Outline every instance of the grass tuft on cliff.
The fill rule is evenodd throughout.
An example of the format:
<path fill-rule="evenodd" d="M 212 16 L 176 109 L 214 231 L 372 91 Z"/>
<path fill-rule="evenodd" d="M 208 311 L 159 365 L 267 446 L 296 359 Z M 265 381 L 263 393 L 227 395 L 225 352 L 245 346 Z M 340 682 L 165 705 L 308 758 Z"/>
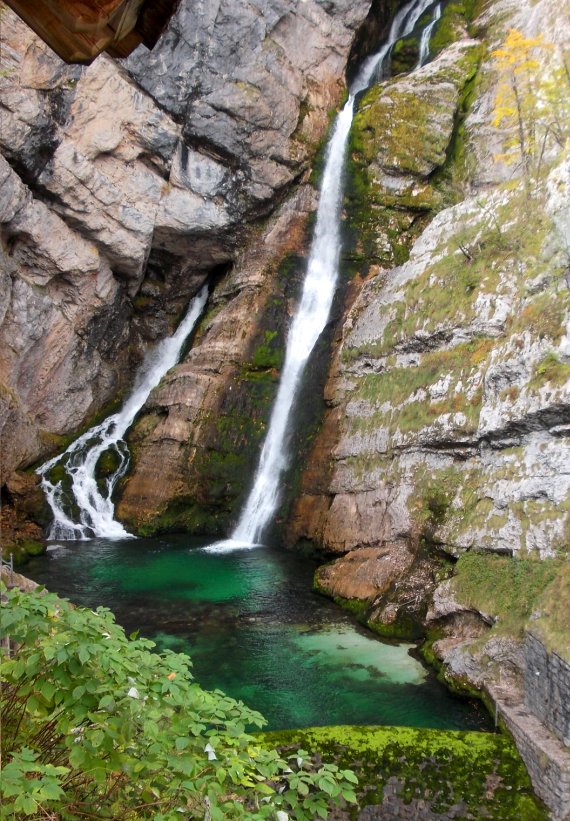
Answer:
<path fill-rule="evenodd" d="M 453 580 L 453 590 L 457 599 L 461 604 L 496 617 L 497 621 L 494 630 L 519 637 L 528 625 L 543 635 L 549 647 L 570 658 L 570 614 L 567 604 L 570 599 L 570 563 L 564 559 L 513 558 L 484 553 L 469 552 L 461 556 L 457 563 Z"/>

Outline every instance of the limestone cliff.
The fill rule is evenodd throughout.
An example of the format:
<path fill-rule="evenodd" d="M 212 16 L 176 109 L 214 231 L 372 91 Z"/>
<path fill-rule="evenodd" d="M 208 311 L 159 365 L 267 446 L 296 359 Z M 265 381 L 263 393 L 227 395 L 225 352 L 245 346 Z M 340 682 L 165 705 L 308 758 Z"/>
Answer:
<path fill-rule="evenodd" d="M 14 486 L 13 470 L 30 465 L 54 450 L 130 386 L 134 370 L 147 346 L 171 330 L 185 305 L 206 277 L 225 273 L 263 237 L 263 221 L 304 175 L 328 124 L 328 113 L 342 94 L 344 70 L 357 26 L 366 18 L 369 2 L 279 2 L 248 5 L 225 0 L 207 5 L 184 1 L 152 53 L 141 47 L 123 63 L 101 55 L 89 68 L 67 67 L 6 7 L 0 8 L 3 67 L 0 75 L 1 149 L 2 311 L 0 317 L 0 422 L 2 434 L 2 485 Z M 255 283 L 247 300 L 231 308 L 232 322 L 242 322 L 246 336 L 258 306 Z M 293 223 L 295 203 L 306 213 L 312 193 L 298 194 L 289 209 Z M 232 284 L 222 286 L 225 293 L 242 289 L 238 263 Z M 207 367 L 213 373 L 218 366 L 214 357 Z M 218 378 L 220 391 L 227 373 Z"/>
<path fill-rule="evenodd" d="M 562 738 L 553 738 L 524 705 L 521 680 L 528 677 L 521 642 L 525 625 L 542 632 L 548 648 L 568 659 L 568 619 L 570 523 L 570 169 L 568 147 L 570 120 L 564 50 L 570 33 L 555 4 L 545 0 L 537 4 L 487 3 L 472 22 L 457 19 L 459 4 L 447 6 L 433 44 L 442 48 L 430 64 L 377 85 L 364 95 L 355 119 L 347 207 L 347 269 L 355 278 L 326 388 L 327 411 L 287 527 L 290 544 L 308 540 L 342 556 L 317 571 L 316 588 L 351 607 L 372 628 L 385 635 L 429 635 L 424 652 L 451 685 L 469 692 L 485 690 L 518 740 L 539 791 L 557 817 L 565 817 L 570 801 L 570 760 Z M 554 105 L 546 117 L 522 111 L 542 135 L 526 170 L 520 166 L 520 141 L 494 117 L 501 78 L 495 51 L 507 39 L 509 28 L 531 41 L 541 32 L 534 54 L 543 49 L 535 82 L 542 106 Z M 564 123 L 556 139 L 548 140 L 548 118 Z M 565 92 L 549 98 L 550 82 Z M 404 55 L 414 44 L 395 50 Z"/>
<path fill-rule="evenodd" d="M 485 691 L 516 739 L 537 789 L 556 818 L 566 818 L 570 807 L 570 762 L 564 733 L 553 734 L 541 724 L 548 700 L 525 699 L 522 682 L 531 676 L 522 649 L 524 628 L 540 631 L 554 659 L 570 658 L 568 606 L 570 591 L 570 189 L 568 80 L 564 53 L 570 32 L 555 3 L 482 3 L 469 21 L 469 4 L 448 4 L 434 38 L 435 59 L 425 67 L 380 83 L 363 96 L 355 119 L 346 207 L 346 270 L 353 280 L 325 391 L 327 409 L 286 530 L 291 545 L 308 540 L 342 556 L 317 570 L 316 589 L 350 606 L 368 626 L 387 636 L 429 636 L 423 651 L 449 685 L 468 693 Z M 545 114 L 521 107 L 519 126 L 535 130 L 536 144 L 521 154 L 520 137 L 496 118 L 503 79 L 495 51 L 507 40 L 509 29 L 537 45 L 536 93 Z M 394 64 L 415 64 L 412 39 L 396 48 Z M 543 692 L 558 692 L 551 665 L 545 667 Z M 562 124 L 556 139 L 549 139 L 549 121 Z M 557 719 L 560 727 L 569 718 L 564 708 Z"/>
<path fill-rule="evenodd" d="M 310 538 L 339 554 L 362 547 L 382 549 L 387 543 L 417 544 L 422 538 L 453 557 L 471 548 L 514 554 L 534 551 L 543 558 L 567 548 L 570 523 L 570 293 L 568 285 L 569 185 L 567 155 L 560 145 L 553 146 L 546 177 L 529 198 L 512 179 L 514 169 L 497 158 L 503 136 L 490 123 L 498 76 L 487 48 L 499 45 L 511 25 L 534 37 L 539 14 L 521 5 L 515 13 L 506 3 L 495 3 L 470 27 L 475 39 L 465 36 L 411 76 L 398 77 L 370 90 L 362 101 L 353 136 L 354 164 L 367 198 L 366 210 L 349 202 L 349 218 L 360 228 L 352 263 L 363 284 L 347 315 L 327 386 L 328 416 L 316 448 L 332 454 L 325 473 L 307 472 L 290 527 L 290 539 Z M 539 22 L 555 53 L 567 34 L 553 7 L 543 1 Z M 389 257 L 396 259 L 403 225 L 423 227 L 404 264 L 388 267 Z"/>

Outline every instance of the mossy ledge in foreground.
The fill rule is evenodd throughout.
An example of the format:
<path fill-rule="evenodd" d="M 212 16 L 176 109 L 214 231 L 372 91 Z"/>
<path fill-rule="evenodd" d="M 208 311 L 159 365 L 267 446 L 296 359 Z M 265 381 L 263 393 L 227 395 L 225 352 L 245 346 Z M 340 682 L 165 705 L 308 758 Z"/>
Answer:
<path fill-rule="evenodd" d="M 529 777 L 512 740 L 507 735 L 467 731 L 447 731 L 402 727 L 370 727 L 342 726 L 283 731 L 259 734 L 263 743 L 284 751 L 301 748 L 345 768 L 349 767 L 360 777 L 357 792 L 359 808 L 347 807 L 342 814 L 335 813 L 335 818 L 358 819 L 363 807 L 374 808 L 382 818 L 409 818 L 411 812 L 417 812 L 422 819 L 478 819 L 540 821 L 548 819 L 548 812 L 533 792 Z"/>

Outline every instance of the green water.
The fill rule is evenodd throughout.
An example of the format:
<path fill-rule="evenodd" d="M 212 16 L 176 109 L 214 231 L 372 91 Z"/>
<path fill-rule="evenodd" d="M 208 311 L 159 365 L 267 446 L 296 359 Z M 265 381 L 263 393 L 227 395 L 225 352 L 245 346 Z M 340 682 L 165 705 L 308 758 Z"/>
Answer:
<path fill-rule="evenodd" d="M 219 688 L 265 714 L 271 729 L 342 724 L 391 724 L 448 729 L 489 729 L 488 719 L 481 707 L 452 697 L 410 652 L 411 645 L 384 643 L 357 626 L 349 615 L 311 591 L 314 562 L 282 549 L 266 547 L 221 554 L 202 551 L 202 543 L 181 535 L 162 538 L 112 541 L 101 539 L 50 545 L 47 555 L 33 559 L 25 570 L 30 577 L 75 602 L 91 607 L 108 606 L 126 629 L 154 639 L 160 647 L 186 652 L 192 657 L 195 677 L 206 688 Z"/>

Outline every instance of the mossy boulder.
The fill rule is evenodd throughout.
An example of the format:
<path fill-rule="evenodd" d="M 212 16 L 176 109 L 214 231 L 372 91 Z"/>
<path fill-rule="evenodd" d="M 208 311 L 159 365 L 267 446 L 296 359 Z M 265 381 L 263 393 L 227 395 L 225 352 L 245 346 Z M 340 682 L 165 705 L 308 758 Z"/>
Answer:
<path fill-rule="evenodd" d="M 46 546 L 44 542 L 34 539 L 22 539 L 17 541 L 5 543 L 1 547 L 2 558 L 7 562 L 12 554 L 14 566 L 20 566 L 26 564 L 31 557 L 41 555 L 46 551 Z"/>
<path fill-rule="evenodd" d="M 434 55 L 438 54 L 454 42 L 472 32 L 474 18 L 479 14 L 482 4 L 481 0 L 453 0 L 443 5 L 442 15 L 433 30 L 430 45 L 430 52 Z"/>
<path fill-rule="evenodd" d="M 363 95 L 354 119 L 350 140 L 349 167 L 346 195 L 346 213 L 344 252 L 348 272 L 364 275 L 374 265 L 390 268 L 407 262 L 410 248 L 432 215 L 458 196 L 456 189 L 460 188 L 456 166 L 461 165 L 463 132 L 462 127 L 470 88 L 478 68 L 481 50 L 477 41 L 467 40 L 456 44 L 423 70 L 376 85 Z"/>
<path fill-rule="evenodd" d="M 15 565 L 25 564 L 31 556 L 41 555 L 46 548 L 42 538 L 42 524 L 46 517 L 46 503 L 39 485 L 39 477 L 27 472 L 14 472 L 1 488 L 0 524 L 1 550 L 3 559 L 7 561 L 12 553 Z"/>
<path fill-rule="evenodd" d="M 419 57 L 419 36 L 413 35 L 397 41 L 392 50 L 391 57 L 391 76 L 395 76 L 402 73 L 411 71 L 416 67 Z"/>
<path fill-rule="evenodd" d="M 429 67 L 429 70 L 372 87 L 365 95 L 355 117 L 353 135 L 353 148 L 360 153 L 364 162 L 373 165 L 372 174 L 376 183 L 391 188 L 385 176 L 411 175 L 425 178 L 445 163 L 463 90 L 478 68 L 480 48 L 476 41 L 468 40 L 457 43 Z"/>

